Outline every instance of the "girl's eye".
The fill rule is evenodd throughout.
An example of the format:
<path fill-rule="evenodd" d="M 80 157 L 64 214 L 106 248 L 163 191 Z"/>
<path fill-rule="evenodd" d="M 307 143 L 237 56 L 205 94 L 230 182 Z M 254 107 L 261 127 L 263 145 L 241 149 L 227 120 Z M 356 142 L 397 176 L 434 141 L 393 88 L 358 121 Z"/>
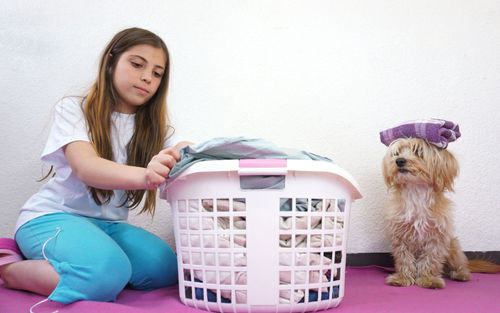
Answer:
<path fill-rule="evenodd" d="M 140 63 L 132 62 L 131 61 L 132 66 L 136 68 L 140 68 L 142 65 Z"/>
<path fill-rule="evenodd" d="M 158 78 L 160 78 L 164 75 L 161 73 L 157 72 L 153 72 L 153 75 Z"/>

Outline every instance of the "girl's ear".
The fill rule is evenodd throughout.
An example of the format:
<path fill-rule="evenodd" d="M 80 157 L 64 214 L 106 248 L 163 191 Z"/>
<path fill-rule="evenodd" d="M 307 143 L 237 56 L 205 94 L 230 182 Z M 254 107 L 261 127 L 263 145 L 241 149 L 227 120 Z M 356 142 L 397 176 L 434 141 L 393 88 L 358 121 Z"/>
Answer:
<path fill-rule="evenodd" d="M 107 69 L 106 69 L 108 74 L 111 75 L 112 73 L 113 64 L 115 63 L 113 59 L 114 57 L 115 56 L 111 53 L 110 52 L 107 56 L 106 65 Z"/>
<path fill-rule="evenodd" d="M 108 62 L 106 68 L 107 66 L 106 72 L 107 70 L 107 74 L 110 76 L 108 77 L 111 77 L 113 73 L 113 69 L 112 62 Z"/>

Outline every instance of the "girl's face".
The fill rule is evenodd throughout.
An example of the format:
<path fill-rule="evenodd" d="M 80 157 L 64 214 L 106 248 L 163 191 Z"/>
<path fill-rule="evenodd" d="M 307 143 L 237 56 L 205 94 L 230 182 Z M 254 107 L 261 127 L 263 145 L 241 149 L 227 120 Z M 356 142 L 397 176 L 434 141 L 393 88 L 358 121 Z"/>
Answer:
<path fill-rule="evenodd" d="M 136 112 L 138 108 L 154 96 L 160 84 L 165 71 L 166 61 L 166 56 L 162 49 L 146 44 L 142 44 L 131 47 L 121 54 L 115 68 L 113 75 L 113 84 L 119 98 L 115 110 L 122 113 L 131 114 Z"/>

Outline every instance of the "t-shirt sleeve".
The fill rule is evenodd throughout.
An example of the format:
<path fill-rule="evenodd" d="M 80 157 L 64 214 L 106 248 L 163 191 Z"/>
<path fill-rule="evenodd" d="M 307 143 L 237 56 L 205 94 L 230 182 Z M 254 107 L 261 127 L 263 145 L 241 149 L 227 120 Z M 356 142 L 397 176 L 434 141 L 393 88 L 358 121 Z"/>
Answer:
<path fill-rule="evenodd" d="M 62 148 L 69 143 L 76 141 L 90 141 L 88 135 L 85 123 L 85 119 L 80 104 L 80 100 L 76 98 L 64 98 L 55 105 L 55 112 L 54 121 L 51 129 L 43 152 L 41 158 L 42 161 L 56 167 L 62 163 L 66 163 L 66 161 Z"/>

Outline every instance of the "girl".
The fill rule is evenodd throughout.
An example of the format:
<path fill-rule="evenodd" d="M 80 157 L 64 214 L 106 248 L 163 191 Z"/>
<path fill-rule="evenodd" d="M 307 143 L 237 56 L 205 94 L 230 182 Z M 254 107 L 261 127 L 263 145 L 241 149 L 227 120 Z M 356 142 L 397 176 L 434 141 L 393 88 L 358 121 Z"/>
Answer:
<path fill-rule="evenodd" d="M 21 209 L 16 228 L 15 240 L 27 260 L 4 264 L 0 269 L 1 277 L 8 288 L 27 290 L 46 296 L 51 300 L 67 304 L 79 300 L 112 301 L 127 284 L 136 289 L 149 290 L 173 284 L 177 282 L 177 267 L 175 254 L 164 241 L 149 232 L 126 223 L 129 209 L 137 208 L 146 194 L 141 212 L 154 213 L 156 195 L 155 186 L 164 182 L 171 168 L 180 157 L 179 150 L 186 142 L 173 146 L 168 134 L 166 100 L 169 78 L 169 55 L 166 45 L 158 36 L 144 29 L 130 28 L 117 33 L 105 49 L 99 64 L 98 77 L 85 98 L 64 98 L 56 106 L 54 123 L 41 159 L 54 167 L 56 173 Z"/>

